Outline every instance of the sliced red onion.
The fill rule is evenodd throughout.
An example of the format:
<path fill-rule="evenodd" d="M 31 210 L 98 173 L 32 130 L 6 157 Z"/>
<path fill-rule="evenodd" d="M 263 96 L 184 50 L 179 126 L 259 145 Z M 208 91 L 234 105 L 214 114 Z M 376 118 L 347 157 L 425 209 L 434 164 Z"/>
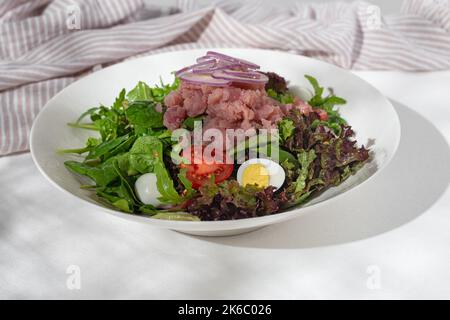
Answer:
<path fill-rule="evenodd" d="M 220 79 L 227 80 L 233 82 L 246 83 L 251 84 L 255 84 L 266 83 L 268 80 L 267 76 L 264 75 L 257 72 L 240 72 L 236 71 L 232 72 L 225 72 L 228 70 L 220 70 L 213 72 L 212 77 L 216 79 Z"/>
<path fill-rule="evenodd" d="M 254 70 L 259 68 L 259 66 L 251 62 L 245 60 L 232 57 L 227 55 L 212 51 L 208 51 L 206 55 L 196 59 L 197 63 L 179 70 L 174 74 L 184 81 L 191 83 L 200 85 L 219 86 L 224 86 L 231 85 L 233 81 L 237 83 L 258 84 L 266 83 L 269 79 L 263 74 Z"/>
<path fill-rule="evenodd" d="M 186 72 L 179 75 L 180 79 L 187 82 L 200 85 L 219 86 L 225 86 L 230 84 L 231 82 L 230 80 L 213 78 L 211 75 L 206 74 L 202 74 L 187 72 Z"/>
<path fill-rule="evenodd" d="M 191 70 L 195 68 L 201 68 L 201 67 L 205 68 L 209 68 L 213 67 L 216 63 L 215 59 L 211 59 L 211 57 L 209 60 L 205 60 L 199 63 L 185 67 L 175 72 L 175 76 L 180 76 L 181 74 Z"/>
<path fill-rule="evenodd" d="M 217 66 L 209 67 L 199 67 L 193 68 L 192 72 L 195 73 L 208 74 L 212 74 L 214 71 L 219 70 L 226 70 L 231 69 L 229 70 L 241 68 L 242 70 L 242 65 L 238 64 L 223 64 L 219 63 L 215 65 Z"/>
<path fill-rule="evenodd" d="M 222 71 L 229 75 L 239 77 L 255 79 L 264 79 L 264 82 L 267 82 L 268 80 L 267 76 L 259 72 L 255 71 L 246 71 L 234 70 L 226 69 Z"/>
<path fill-rule="evenodd" d="M 238 63 L 242 65 L 246 66 L 251 69 L 258 69 L 261 67 L 260 66 L 246 60 L 233 57 L 220 53 L 213 51 L 208 51 L 205 57 L 209 56 L 212 57 L 223 60 L 229 61 L 234 63 Z"/>
<path fill-rule="evenodd" d="M 207 60 L 215 59 L 215 58 L 210 56 L 204 55 L 206 56 L 202 56 L 196 59 L 196 61 L 197 63 L 201 63 Z"/>

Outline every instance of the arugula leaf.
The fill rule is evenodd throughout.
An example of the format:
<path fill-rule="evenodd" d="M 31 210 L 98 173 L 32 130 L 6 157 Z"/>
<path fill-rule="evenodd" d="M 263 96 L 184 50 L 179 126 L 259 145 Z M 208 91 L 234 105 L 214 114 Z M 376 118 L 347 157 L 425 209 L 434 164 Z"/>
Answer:
<path fill-rule="evenodd" d="M 118 111 L 119 113 L 123 113 L 126 91 L 125 89 L 122 89 L 112 106 L 111 108 L 114 110 Z"/>
<path fill-rule="evenodd" d="M 84 162 L 71 161 L 67 161 L 64 163 L 67 169 L 73 172 L 78 174 L 83 175 L 91 179 L 95 182 L 97 187 L 99 186 L 104 187 L 115 181 L 118 177 L 116 170 L 114 168 L 114 163 L 116 162 L 121 170 L 125 172 L 130 171 L 129 158 L 129 153 L 124 153 L 112 157 L 105 161 L 99 164 L 95 164 Z M 129 175 L 136 173 L 129 173 Z"/>
<path fill-rule="evenodd" d="M 102 199 L 107 203 L 108 203 L 122 211 L 130 213 L 132 212 L 132 208 L 130 208 L 130 205 L 128 201 L 118 196 L 118 190 L 117 192 L 118 187 L 114 188 L 101 188 L 97 189 L 96 193 L 98 197 Z"/>
<path fill-rule="evenodd" d="M 144 173 L 153 172 L 155 160 L 160 157 L 163 152 L 163 147 L 161 141 L 157 137 L 151 136 L 144 136 L 138 138 L 134 143 L 129 152 L 129 164 L 131 169 L 139 173 Z"/>
<path fill-rule="evenodd" d="M 310 105 L 314 106 L 316 103 L 317 102 L 321 103 L 322 96 L 324 89 L 322 86 L 321 88 L 317 80 L 313 77 L 309 75 L 305 75 L 305 77 L 310 83 L 313 88 L 314 92 L 314 96 L 309 100 Z"/>
<path fill-rule="evenodd" d="M 161 158 L 158 158 L 154 165 L 154 172 L 157 178 L 157 188 L 161 196 L 158 200 L 164 203 L 179 204 L 183 202 L 183 198 L 179 195 L 174 186 L 173 181 L 170 176 Z"/>
<path fill-rule="evenodd" d="M 139 81 L 135 88 L 130 91 L 126 96 L 128 100 L 128 101 L 132 102 L 138 100 L 151 100 L 152 98 L 152 92 L 150 87 L 145 83 L 141 81 Z"/>
<path fill-rule="evenodd" d="M 85 117 L 90 116 L 96 112 L 99 108 L 98 107 L 95 107 L 91 108 L 86 111 L 80 115 L 80 116 L 74 124 L 79 124 Z"/>
<path fill-rule="evenodd" d="M 68 126 L 99 131 L 103 141 L 110 140 L 127 133 L 128 132 L 127 123 L 124 112 L 127 102 L 125 99 L 126 90 L 122 89 L 112 106 L 110 108 L 103 106 L 88 109 L 79 117 L 75 123 L 69 123 Z M 92 123 L 80 123 L 86 116 L 90 116 Z"/>
<path fill-rule="evenodd" d="M 120 177 L 119 184 L 109 187 L 97 187 L 96 192 L 97 196 L 113 206 L 125 212 L 132 213 L 135 207 L 140 206 L 141 204 L 134 194 L 134 191 L 131 187 L 129 183 L 121 173 L 116 162 L 115 164 L 115 168 L 117 176 Z"/>
<path fill-rule="evenodd" d="M 116 99 L 117 104 L 114 108 L 110 108 L 103 106 L 99 107 L 96 113 L 91 114 L 91 120 L 93 121 L 93 125 L 95 129 L 99 131 L 103 141 L 111 140 L 126 134 L 131 131 L 128 125 L 124 110 L 125 110 L 124 106 L 119 107 L 119 101 L 125 102 L 119 96 L 118 100 Z M 123 90 L 121 94 L 125 93 Z"/>
<path fill-rule="evenodd" d="M 341 130 L 341 126 L 348 123 L 340 115 L 339 111 L 333 107 L 337 105 L 341 105 L 346 104 L 346 100 L 340 97 L 334 95 L 331 89 L 327 97 L 323 97 L 324 88 L 319 86 L 317 79 L 309 75 L 305 75 L 305 77 L 310 83 L 314 90 L 314 96 L 307 102 L 314 108 L 318 108 L 323 110 L 327 112 L 328 120 L 319 122 L 331 128 L 338 136 Z"/>
<path fill-rule="evenodd" d="M 139 212 L 143 213 L 144 214 L 152 216 L 156 214 L 158 211 L 158 209 L 151 205 L 147 204 L 139 207 Z"/>
<path fill-rule="evenodd" d="M 140 202 L 134 192 L 134 188 L 130 185 L 132 185 L 123 174 L 119 166 L 117 161 L 113 163 L 115 169 L 120 179 L 120 183 L 119 194 L 123 197 L 121 198 L 125 198 L 131 203 L 140 203 Z"/>
<path fill-rule="evenodd" d="M 157 102 L 163 103 L 164 99 L 171 91 L 175 90 L 179 87 L 180 83 L 180 79 L 177 77 L 175 77 L 173 82 L 171 83 L 173 84 L 164 84 L 162 80 L 160 80 L 160 86 L 155 86 L 152 90 L 153 101 Z"/>
<path fill-rule="evenodd" d="M 137 139 L 130 151 L 130 154 L 139 155 L 141 160 L 144 165 L 143 167 L 139 166 L 133 168 L 142 173 L 147 172 L 155 172 L 157 179 L 157 188 L 161 195 L 159 200 L 164 203 L 177 204 L 181 203 L 183 199 L 175 189 L 173 181 L 164 164 L 163 159 L 163 144 L 157 137 L 151 136 L 145 136 Z M 130 158 L 130 167 L 137 164 L 132 163 Z"/>
<path fill-rule="evenodd" d="M 142 173 L 140 174 L 151 172 L 153 171 L 154 157 L 148 154 L 129 154 L 129 166 L 130 168 L 128 172 L 128 175 L 132 175 L 138 173 Z"/>
<path fill-rule="evenodd" d="M 324 97 L 323 98 L 324 88 L 319 86 L 317 79 L 309 75 L 305 75 L 305 77 L 310 83 L 314 90 L 314 95 L 308 102 L 311 106 L 315 107 L 319 107 L 323 109 L 328 112 L 330 110 L 336 105 L 341 105 L 346 103 L 346 100 L 340 97 L 334 95 L 334 93 L 330 91 L 328 96 Z"/>
<path fill-rule="evenodd" d="M 85 159 L 87 160 L 100 159 L 104 161 L 113 156 L 120 153 L 126 152 L 134 142 L 136 138 L 135 136 L 124 135 L 109 141 L 106 141 L 100 144 L 91 150 Z"/>
<path fill-rule="evenodd" d="M 163 113 L 158 112 L 154 103 L 146 101 L 136 101 L 131 103 L 130 103 L 126 111 L 126 115 L 129 123 L 135 127 L 139 127 L 147 129 L 152 128 L 158 128 L 163 127 Z"/>
<path fill-rule="evenodd" d="M 185 198 L 190 198 L 197 192 L 193 189 L 191 181 L 186 177 L 187 170 L 188 169 L 184 168 L 182 169 L 181 169 L 179 174 L 177 175 L 179 179 L 183 185 L 186 191 Z"/>
<path fill-rule="evenodd" d="M 95 182 L 97 186 L 105 186 L 112 182 L 118 177 L 116 172 L 112 163 L 106 162 L 99 166 L 91 166 L 85 163 L 74 161 L 65 161 L 64 164 L 66 168 L 75 173 L 86 176 L 90 178 Z"/>
<path fill-rule="evenodd" d="M 153 136 L 142 136 L 144 137 L 139 137 L 134 143 L 130 150 L 130 153 L 138 154 L 139 153 L 144 153 L 153 155 L 155 157 L 160 157 L 162 154 L 162 146 L 161 142 L 157 137 Z"/>
<path fill-rule="evenodd" d="M 118 199 L 112 203 L 112 205 L 125 212 L 131 213 L 132 211 L 131 209 L 128 201 L 124 199 Z"/>
<path fill-rule="evenodd" d="M 56 151 L 61 154 L 68 153 L 82 154 L 88 152 L 89 152 L 94 148 L 99 145 L 101 141 L 98 139 L 90 136 L 86 142 L 86 146 L 82 148 L 72 149 L 61 149 Z"/>
<path fill-rule="evenodd" d="M 131 102 L 141 100 L 145 100 L 154 102 L 158 102 L 162 103 L 167 95 L 172 91 L 178 88 L 180 82 L 178 78 L 175 78 L 173 83 L 169 85 L 170 84 L 165 84 L 161 81 L 159 86 L 157 85 L 153 88 L 149 86 L 145 83 L 141 81 L 137 84 L 135 88 L 130 91 L 127 95 L 127 99 Z"/>
<path fill-rule="evenodd" d="M 336 105 L 341 105 L 346 104 L 346 100 L 340 97 L 332 95 L 329 95 L 329 96 L 323 99 L 322 108 L 329 109 Z"/>
<path fill-rule="evenodd" d="M 125 107 L 127 103 L 125 99 L 125 95 L 126 93 L 125 89 L 122 89 L 112 106 L 110 108 L 102 106 L 96 109 L 91 109 L 90 116 L 93 123 L 92 125 L 99 131 L 103 141 L 111 140 L 126 134 L 130 131 L 127 125 L 127 122 L 125 114 Z M 90 124 L 84 124 L 85 127 Z M 80 127 L 82 124 L 77 123 Z"/>
<path fill-rule="evenodd" d="M 283 104 L 289 104 L 293 103 L 294 99 L 294 96 L 288 92 L 284 93 L 278 93 L 274 90 L 272 89 L 268 89 L 267 91 L 267 95 L 272 98 L 278 101 Z"/>

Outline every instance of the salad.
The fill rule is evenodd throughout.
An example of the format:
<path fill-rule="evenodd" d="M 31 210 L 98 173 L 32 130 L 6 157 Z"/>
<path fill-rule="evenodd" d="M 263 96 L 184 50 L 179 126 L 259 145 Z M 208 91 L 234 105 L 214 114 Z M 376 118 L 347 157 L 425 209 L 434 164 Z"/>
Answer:
<path fill-rule="evenodd" d="M 209 50 L 193 64 L 175 72 L 173 83 L 153 86 L 140 82 L 129 92 L 122 90 L 111 106 L 100 105 L 89 109 L 68 126 L 95 133 L 79 148 L 59 150 L 60 153 L 78 155 L 80 160 L 65 161 L 66 168 L 75 174 L 87 177 L 81 188 L 90 189 L 100 202 L 126 213 L 150 216 L 157 219 L 185 220 L 189 221 L 240 219 L 275 214 L 302 204 L 327 189 L 338 185 L 361 168 L 369 160 L 369 150 L 356 144 L 353 130 L 341 116 L 338 107 L 347 103 L 330 89 L 325 90 L 313 76 L 305 75 L 311 87 L 290 87 L 283 77 L 273 72 L 264 72 L 254 63 Z"/>

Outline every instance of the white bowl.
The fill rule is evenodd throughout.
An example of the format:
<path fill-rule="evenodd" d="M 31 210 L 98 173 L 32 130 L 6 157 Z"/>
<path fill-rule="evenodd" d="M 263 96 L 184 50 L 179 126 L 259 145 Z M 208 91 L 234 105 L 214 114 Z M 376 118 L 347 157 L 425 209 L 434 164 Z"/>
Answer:
<path fill-rule="evenodd" d="M 352 73 L 329 64 L 301 56 L 275 51 L 251 49 L 214 49 L 261 65 L 262 70 L 273 71 L 285 77 L 293 85 L 308 85 L 303 74 L 309 74 L 317 78 L 322 86 L 334 88 L 336 94 L 345 98 L 348 103 L 340 109 L 343 115 L 356 132 L 356 138 L 360 144 L 369 144 L 372 152 L 372 160 L 368 163 L 356 174 L 339 186 L 328 190 L 299 208 L 278 214 L 255 218 L 225 221 L 202 221 L 198 222 L 157 220 L 147 217 L 123 213 L 102 205 L 89 190 L 80 189 L 81 179 L 64 168 L 64 161 L 79 158 L 72 155 L 57 155 L 56 150 L 62 148 L 72 148 L 84 145 L 87 136 L 93 134 L 84 130 L 69 128 L 66 123 L 73 121 L 86 109 L 100 104 L 111 105 L 115 98 L 122 88 L 129 90 L 135 86 L 138 81 L 144 81 L 150 84 L 159 83 L 160 77 L 167 82 L 172 80 L 171 72 L 194 62 L 196 57 L 203 55 L 206 49 L 173 52 L 155 55 L 132 60 L 109 67 L 94 73 L 70 85 L 50 100 L 40 113 L 34 123 L 31 133 L 31 152 L 36 165 L 44 176 L 58 188 L 91 205 L 93 210 L 102 210 L 120 217 L 191 234 L 215 236 L 232 235 L 247 232 L 265 226 L 301 216 L 313 207 L 329 204 L 339 195 L 360 185 L 385 167 L 394 155 L 400 140 L 400 125 L 398 117 L 391 103 L 373 87 Z"/>

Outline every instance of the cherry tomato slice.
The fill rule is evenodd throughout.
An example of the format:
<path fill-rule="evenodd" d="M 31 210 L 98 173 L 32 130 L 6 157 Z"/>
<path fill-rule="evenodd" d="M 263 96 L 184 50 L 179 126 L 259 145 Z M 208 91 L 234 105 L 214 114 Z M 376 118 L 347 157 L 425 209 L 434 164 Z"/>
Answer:
<path fill-rule="evenodd" d="M 212 174 L 217 170 L 218 170 L 220 166 L 219 165 L 214 163 L 208 164 L 204 163 L 200 163 L 193 166 L 194 170 L 197 175 L 205 175 Z"/>
<path fill-rule="evenodd" d="M 197 189 L 211 180 L 211 176 L 215 175 L 214 176 L 214 182 L 219 183 L 229 178 L 233 172 L 234 166 L 233 164 L 216 163 L 216 162 L 210 160 L 205 162 L 204 156 L 200 158 L 198 154 L 198 150 L 194 150 L 194 146 L 191 149 L 191 159 L 196 159 L 196 161 L 189 164 L 181 164 L 181 168 L 182 167 L 187 169 L 186 175 L 187 179 L 191 181 L 193 188 Z"/>
<path fill-rule="evenodd" d="M 328 120 L 328 115 L 326 111 L 322 109 L 316 109 L 315 111 L 319 117 L 321 121 L 325 121 Z"/>

